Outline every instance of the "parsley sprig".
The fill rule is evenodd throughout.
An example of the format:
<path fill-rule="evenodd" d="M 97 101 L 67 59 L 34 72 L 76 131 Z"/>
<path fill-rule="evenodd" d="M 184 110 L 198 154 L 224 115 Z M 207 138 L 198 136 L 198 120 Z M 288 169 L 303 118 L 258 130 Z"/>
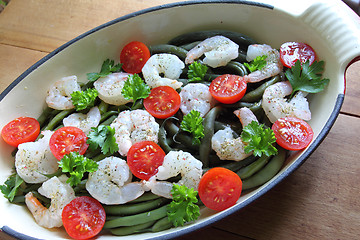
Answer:
<path fill-rule="evenodd" d="M 115 72 L 119 72 L 121 70 L 122 64 L 116 64 L 115 65 L 114 60 L 106 59 L 103 63 L 101 69 L 99 73 L 87 73 L 87 77 L 89 81 L 95 81 L 100 78 L 108 75 Z"/>
<path fill-rule="evenodd" d="M 249 63 L 246 63 L 245 61 L 244 65 L 248 68 L 250 72 L 254 72 L 255 71 L 260 70 L 265 67 L 267 62 L 266 61 L 267 55 L 263 55 L 261 56 L 257 56 L 254 60 Z"/>
<path fill-rule="evenodd" d="M 188 69 L 189 69 L 187 74 L 188 76 L 189 82 L 196 82 L 204 80 L 205 75 L 208 69 L 208 67 L 207 66 L 202 64 L 199 62 L 196 61 L 189 65 Z"/>
<path fill-rule="evenodd" d="M 193 145 L 196 145 L 200 144 L 200 139 L 204 137 L 203 117 L 200 117 L 200 112 L 195 110 L 191 110 L 188 114 L 184 116 L 182 121 L 180 125 L 180 129 L 187 132 L 191 133 L 193 137 L 192 142 Z"/>
<path fill-rule="evenodd" d="M 118 144 L 116 143 L 115 134 L 115 129 L 109 126 L 104 125 L 100 125 L 96 128 L 92 128 L 92 129 L 87 136 L 88 137 L 87 142 L 88 145 L 89 143 L 89 149 L 94 150 L 100 147 L 103 154 L 111 153 L 112 154 L 117 151 L 119 150 Z"/>
<path fill-rule="evenodd" d="M 71 98 L 72 102 L 75 107 L 77 111 L 80 111 L 89 108 L 93 107 L 95 103 L 95 101 L 98 95 L 98 91 L 96 89 L 92 88 L 89 88 L 84 91 L 76 91 L 72 93 L 71 94 Z"/>
<path fill-rule="evenodd" d="M 14 198 L 19 190 L 22 183 L 24 183 L 24 180 L 17 174 L 12 174 L 12 175 L 8 177 L 8 178 L 4 183 L 3 185 L 0 185 L 0 189 L 6 199 L 7 198 L 11 203 L 14 199 Z"/>
<path fill-rule="evenodd" d="M 122 90 L 122 95 L 123 95 L 125 99 L 132 99 L 133 101 L 133 105 L 134 107 L 136 101 L 140 99 L 142 99 L 148 97 L 151 91 L 149 86 L 144 82 L 138 74 L 133 74 L 135 75 L 129 75 L 127 80 L 125 81 L 124 86 Z"/>

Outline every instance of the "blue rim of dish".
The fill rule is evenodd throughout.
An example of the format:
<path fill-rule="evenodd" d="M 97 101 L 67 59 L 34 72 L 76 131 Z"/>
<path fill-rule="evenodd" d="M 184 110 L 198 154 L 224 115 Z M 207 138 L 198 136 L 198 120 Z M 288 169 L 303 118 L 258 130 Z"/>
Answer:
<path fill-rule="evenodd" d="M 212 218 L 187 227 L 174 232 L 167 233 L 163 235 L 149 238 L 147 239 L 168 239 L 178 237 L 192 232 L 215 223 L 216 222 L 234 213 L 243 208 L 263 195 L 286 178 L 294 171 L 302 165 L 305 161 L 315 150 L 326 137 L 334 123 L 339 113 L 344 100 L 344 94 L 338 94 L 338 96 L 333 110 L 328 120 L 316 139 L 313 142 L 299 158 L 288 168 L 266 186 L 244 201 L 230 209 Z M 205 4 L 231 4 L 248 5 L 265 8 L 272 10 L 275 8 L 271 5 L 251 1 L 233 0 L 209 0 L 205 1 L 191 1 L 171 3 L 144 9 L 115 19 L 90 30 L 86 33 L 82 34 L 59 47 L 37 62 L 29 68 L 8 86 L 0 95 L 0 101 L 20 82 L 33 71 L 44 63 L 69 46 L 83 38 L 97 31 L 128 19 L 141 15 L 155 11 L 177 7 L 190 5 Z M 29 240 L 35 240 L 37 239 L 13 230 L 7 226 L 4 226 L 0 229 L 5 233 L 18 239 Z"/>

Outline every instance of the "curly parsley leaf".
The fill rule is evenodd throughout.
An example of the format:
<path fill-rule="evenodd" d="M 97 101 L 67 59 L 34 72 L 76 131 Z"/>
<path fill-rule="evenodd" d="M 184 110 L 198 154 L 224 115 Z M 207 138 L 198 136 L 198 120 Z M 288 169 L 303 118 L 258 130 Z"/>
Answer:
<path fill-rule="evenodd" d="M 199 62 L 196 61 L 191 64 L 190 64 L 188 68 L 189 68 L 187 75 L 188 75 L 189 82 L 196 82 L 201 81 L 203 80 L 208 69 L 208 67 L 207 66 L 202 64 Z"/>
<path fill-rule="evenodd" d="M 98 95 L 98 91 L 96 89 L 92 88 L 89 88 L 84 91 L 76 91 L 72 93 L 71 94 L 71 98 L 72 102 L 75 107 L 77 111 L 80 111 L 89 108 L 93 107 L 95 103 L 95 101 Z"/>
<path fill-rule="evenodd" d="M 185 225 L 183 224 L 197 219 L 200 215 L 200 209 L 198 205 L 195 204 L 198 202 L 197 196 L 197 192 L 193 188 L 189 188 L 183 185 L 174 184 L 172 188 L 171 192 L 173 199 L 169 205 L 167 209 L 167 213 L 169 221 L 176 227 Z"/>
<path fill-rule="evenodd" d="M 291 84 L 293 89 L 292 95 L 298 90 L 310 93 L 316 93 L 322 91 L 329 82 L 329 79 L 322 78 L 322 76 L 324 61 L 319 62 L 315 61 L 310 65 L 309 60 L 302 64 L 301 65 L 300 61 L 296 61 L 294 65 L 289 69 L 286 70 L 285 75 Z"/>
<path fill-rule="evenodd" d="M 203 117 L 200 117 L 200 112 L 195 110 L 191 110 L 188 114 L 184 116 L 182 121 L 180 125 L 180 129 L 187 132 L 191 133 L 193 136 L 192 144 L 196 145 L 200 144 L 200 139 L 204 137 Z"/>
<path fill-rule="evenodd" d="M 260 70 L 265 67 L 267 62 L 266 61 L 267 55 L 263 55 L 261 56 L 257 56 L 254 60 L 249 63 L 246 63 L 245 61 L 244 65 L 248 68 L 250 72 L 254 72 L 255 71 Z"/>
<path fill-rule="evenodd" d="M 87 77 L 89 81 L 95 81 L 100 78 L 103 77 L 104 77 L 112 73 L 121 71 L 122 65 L 123 64 L 116 64 L 115 65 L 114 60 L 106 59 L 103 63 L 101 69 L 99 73 L 87 73 Z"/>
<path fill-rule="evenodd" d="M 132 74 L 134 75 L 129 75 L 127 80 L 125 81 L 124 86 L 121 92 L 125 99 L 132 99 L 133 101 L 133 106 L 138 99 L 142 99 L 148 97 L 151 91 L 149 86 L 144 82 L 138 74 Z"/>
<path fill-rule="evenodd" d="M 3 185 L 0 185 L 0 191 L 5 195 L 3 196 L 9 200 L 9 202 L 12 202 L 18 191 L 20 186 L 24 181 L 23 178 L 22 180 L 18 174 L 12 174 L 12 175 L 8 177 L 8 178 L 4 183 Z"/>
<path fill-rule="evenodd" d="M 71 152 L 68 154 L 64 155 L 64 156 L 59 162 L 59 166 L 62 170 L 62 172 L 71 174 L 69 178 L 66 182 L 70 184 L 71 187 L 78 185 L 81 181 L 83 177 L 86 172 L 92 172 L 96 171 L 98 167 L 98 163 L 92 160 L 81 155 L 77 152 Z"/>
<path fill-rule="evenodd" d="M 277 149 L 273 145 L 276 141 L 276 139 L 273 130 L 269 128 L 264 128 L 264 124 L 260 124 L 256 121 L 252 121 L 251 123 L 244 127 L 241 136 L 242 140 L 247 144 L 244 150 L 247 154 L 253 151 L 253 155 L 261 157 L 264 153 L 267 156 L 275 155 L 277 153 Z"/>
<path fill-rule="evenodd" d="M 116 143 L 115 134 L 115 129 L 109 126 L 104 125 L 100 125 L 96 128 L 92 128 L 92 129 L 87 136 L 88 137 L 87 142 L 89 145 L 90 150 L 94 150 L 100 147 L 103 154 L 111 153 L 112 154 L 117 151 L 119 150 L 118 144 Z"/>

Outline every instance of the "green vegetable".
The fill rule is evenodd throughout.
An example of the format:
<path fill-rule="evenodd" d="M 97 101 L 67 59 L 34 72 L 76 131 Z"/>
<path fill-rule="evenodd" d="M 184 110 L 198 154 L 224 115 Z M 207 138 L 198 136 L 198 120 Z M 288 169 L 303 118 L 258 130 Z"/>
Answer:
<path fill-rule="evenodd" d="M 79 111 L 89 108 L 93 107 L 96 99 L 98 95 L 98 91 L 96 89 L 92 88 L 89 88 L 84 91 L 76 91 L 72 93 L 71 94 L 71 98 L 72 102 L 78 112 Z"/>
<path fill-rule="evenodd" d="M 244 149 L 247 154 L 253 151 L 253 155 L 261 157 L 264 153 L 267 156 L 275 155 L 277 153 L 277 149 L 273 145 L 276 141 L 276 139 L 273 131 L 268 128 L 264 128 L 264 124 L 260 124 L 256 121 L 252 121 L 251 123 L 244 127 L 241 136 L 242 140 L 247 144 Z"/>
<path fill-rule="evenodd" d="M 115 134 L 115 129 L 109 126 L 104 125 L 100 125 L 96 128 L 92 128 L 92 129 L 87 136 L 88 137 L 87 142 L 88 143 L 91 150 L 95 150 L 99 147 L 100 147 L 103 154 L 106 154 L 110 152 L 112 154 L 117 151 L 119 150 L 118 144 L 116 143 Z"/>
<path fill-rule="evenodd" d="M 189 65 L 188 76 L 189 82 L 201 81 L 203 80 L 208 69 L 208 67 L 207 66 L 200 63 L 196 61 Z"/>
<path fill-rule="evenodd" d="M 0 185 L 0 189 L 4 196 L 6 198 L 11 202 L 13 201 L 21 184 L 24 182 L 20 177 L 18 174 L 12 174 L 4 183 L 3 185 Z"/>
<path fill-rule="evenodd" d="M 115 72 L 119 72 L 121 70 L 122 64 L 118 64 L 114 65 L 114 61 L 109 59 L 108 59 L 103 62 L 101 69 L 99 73 L 88 73 L 87 76 L 88 80 L 92 82 L 95 81 L 101 77 L 104 77 L 110 74 Z"/>
<path fill-rule="evenodd" d="M 98 167 L 98 163 L 81 155 L 77 152 L 71 152 L 68 154 L 64 155 L 64 156 L 59 163 L 59 167 L 63 169 L 61 170 L 65 173 L 69 173 L 70 174 L 70 178 L 65 182 L 69 183 L 72 187 L 78 185 L 81 181 L 84 175 L 84 173 L 88 172 L 92 172 L 96 171 Z"/>
<path fill-rule="evenodd" d="M 200 144 L 200 139 L 204 137 L 203 117 L 200 117 L 200 112 L 195 110 L 191 110 L 187 115 L 185 115 L 180 125 L 180 129 L 187 132 L 192 133 L 193 137 L 192 142 L 192 144 L 196 145 Z"/>
<path fill-rule="evenodd" d="M 244 65 L 248 68 L 250 72 L 254 72 L 255 71 L 260 70 L 264 67 L 265 67 L 267 62 L 266 61 L 267 55 L 263 55 L 255 58 L 250 64 L 245 62 Z"/>
<path fill-rule="evenodd" d="M 310 93 L 316 93 L 322 91 L 327 84 L 331 81 L 328 79 L 321 78 L 322 76 L 324 61 L 319 62 L 315 61 L 309 66 L 309 60 L 302 64 L 301 65 L 300 61 L 296 61 L 294 65 L 291 69 L 286 69 L 285 75 L 291 84 L 293 89 L 292 95 L 299 90 Z"/>
<path fill-rule="evenodd" d="M 183 224 L 197 219 L 200 215 L 200 209 L 198 205 L 195 204 L 198 202 L 197 196 L 197 192 L 192 188 L 188 189 L 185 185 L 181 185 L 174 184 L 171 193 L 173 197 L 172 202 L 168 206 L 167 213 L 169 221 L 176 227 L 185 225 Z"/>
<path fill-rule="evenodd" d="M 132 99 L 133 101 L 133 105 L 134 107 L 136 100 L 148 97 L 151 91 L 149 86 L 142 80 L 138 74 L 133 74 L 135 75 L 129 75 L 128 79 L 125 81 L 124 86 L 122 90 L 122 93 L 125 99 Z"/>

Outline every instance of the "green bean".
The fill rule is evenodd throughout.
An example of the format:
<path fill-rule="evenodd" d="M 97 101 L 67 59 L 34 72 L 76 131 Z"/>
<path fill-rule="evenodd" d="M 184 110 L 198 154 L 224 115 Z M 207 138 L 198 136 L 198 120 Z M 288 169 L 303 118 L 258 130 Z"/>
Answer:
<path fill-rule="evenodd" d="M 199 31 L 186 33 L 178 36 L 170 40 L 168 43 L 169 44 L 178 46 L 197 41 L 202 41 L 206 39 L 207 38 L 212 37 L 217 35 L 221 35 L 226 37 L 230 39 L 239 45 L 240 45 L 241 48 L 245 48 L 249 45 L 257 43 L 256 41 L 248 36 L 245 35 L 237 32 L 225 30 L 207 30 L 203 31 Z"/>
<path fill-rule="evenodd" d="M 150 46 L 149 48 L 151 55 L 159 53 L 168 53 L 173 54 L 177 56 L 181 59 L 184 60 L 186 57 L 188 51 L 183 48 L 173 45 L 165 44 L 162 44 L 158 45 Z"/>
<path fill-rule="evenodd" d="M 157 199 L 143 202 L 132 204 L 111 205 L 105 205 L 104 207 L 106 214 L 115 215 L 132 215 L 140 213 L 149 211 L 159 207 L 169 202 L 169 200 L 165 198 L 159 198 Z"/>
<path fill-rule="evenodd" d="M 272 157 L 268 164 L 255 174 L 252 176 L 248 178 L 243 180 L 243 187 L 242 185 L 243 190 L 244 190 L 256 187 L 261 185 L 265 183 L 275 176 L 278 173 L 282 166 L 284 162 L 286 157 L 286 153 L 285 149 L 279 147 L 278 150 L 278 154 Z"/>
<path fill-rule="evenodd" d="M 64 110 L 60 112 L 54 117 L 52 118 L 48 124 L 43 130 L 52 130 L 66 117 L 70 114 L 76 110 L 73 109 L 69 109 L 71 110 Z"/>
<path fill-rule="evenodd" d="M 37 119 L 37 120 L 39 123 L 41 128 L 43 128 L 43 126 L 47 120 L 48 121 L 51 117 L 51 116 L 60 112 L 60 110 L 55 110 L 49 107 L 46 107 L 41 114 Z"/>
<path fill-rule="evenodd" d="M 269 160 L 270 156 L 263 155 L 263 156 L 258 159 L 252 163 L 247 166 L 243 168 L 242 168 L 236 172 L 239 176 L 241 179 L 245 179 L 251 176 L 257 172 L 264 166 L 266 165 L 266 164 Z"/>
<path fill-rule="evenodd" d="M 104 225 L 104 229 L 114 228 L 124 226 L 133 226 L 133 225 L 145 223 L 151 221 L 160 219 L 166 216 L 167 216 L 167 209 L 168 205 L 165 205 L 161 207 L 150 211 L 138 214 L 129 216 L 121 217 L 107 221 L 106 221 Z"/>
<path fill-rule="evenodd" d="M 105 101 L 100 101 L 100 104 L 98 104 L 98 108 L 100 112 L 101 116 L 102 115 L 107 112 L 108 108 L 109 108 L 109 104 L 104 102 Z"/>
<path fill-rule="evenodd" d="M 248 74 L 248 72 L 246 68 L 242 63 L 234 61 L 230 61 L 224 68 L 232 70 L 236 75 L 243 76 Z"/>
<path fill-rule="evenodd" d="M 113 155 L 114 154 L 111 154 L 110 152 L 106 154 L 100 153 L 97 155 L 92 157 L 91 159 L 96 162 L 98 162 L 106 158 L 107 157 L 109 157 Z"/>
<path fill-rule="evenodd" d="M 104 125 L 108 125 L 107 126 L 111 124 L 117 117 L 117 115 L 113 115 L 109 117 L 109 118 L 100 124 Z"/>
<path fill-rule="evenodd" d="M 165 217 L 161 219 L 156 221 L 156 223 L 152 226 L 151 231 L 153 232 L 157 232 L 166 230 L 171 228 L 173 225 L 168 219 L 168 217 Z"/>
<path fill-rule="evenodd" d="M 182 48 L 188 51 L 190 50 L 200 43 L 202 41 L 197 41 L 189 43 L 179 46 Z"/>
<path fill-rule="evenodd" d="M 242 63 L 247 62 L 246 57 L 247 55 L 246 50 L 248 49 L 243 49 L 239 48 L 239 52 L 238 57 L 234 59 L 234 61 Z"/>
<path fill-rule="evenodd" d="M 12 203 L 25 204 L 25 196 L 23 195 L 18 195 L 20 196 L 15 196 L 11 202 Z"/>
<path fill-rule="evenodd" d="M 102 114 L 100 121 L 100 123 L 104 122 L 105 121 L 110 117 L 116 115 L 120 114 L 119 113 L 118 111 L 112 110 L 113 111 L 108 111 Z"/>
<path fill-rule="evenodd" d="M 146 232 L 148 228 L 149 228 L 157 221 L 155 220 L 153 221 L 151 221 L 135 225 L 131 226 L 127 226 L 110 229 L 109 231 L 113 234 L 117 236 L 124 236 L 128 235 L 142 232 Z"/>
<path fill-rule="evenodd" d="M 216 106 L 209 111 L 204 118 L 203 122 L 204 130 L 204 136 L 199 147 L 199 154 L 200 160 L 205 168 L 209 166 L 209 157 L 211 150 L 211 139 L 214 134 L 214 128 L 215 120 L 217 116 L 220 112 L 222 108 L 220 106 Z"/>
<path fill-rule="evenodd" d="M 245 94 L 241 101 L 248 102 L 253 102 L 257 101 L 261 99 L 264 92 L 267 87 L 276 83 L 277 82 L 281 81 L 279 80 L 281 79 L 279 75 L 277 75 L 264 83 L 255 89 Z"/>
<path fill-rule="evenodd" d="M 145 192 L 144 194 L 139 197 L 135 199 L 128 203 L 133 203 L 142 202 L 146 201 L 153 200 L 160 198 L 160 196 L 152 193 L 153 192 Z"/>
<path fill-rule="evenodd" d="M 225 108 L 237 108 L 235 109 L 246 107 L 253 111 L 254 112 L 261 109 L 261 100 L 257 102 L 243 102 L 242 98 L 241 101 L 239 101 L 233 104 L 223 104 L 221 105 Z"/>
<path fill-rule="evenodd" d="M 189 137 L 191 136 L 185 134 L 179 133 L 180 131 L 179 127 L 177 127 L 174 123 L 170 121 L 166 121 L 164 125 L 166 129 L 170 136 L 173 136 L 174 140 L 175 140 L 183 144 L 187 147 L 191 149 L 196 150 L 198 149 L 198 146 L 193 144 L 192 143 L 192 137 Z"/>
<path fill-rule="evenodd" d="M 250 156 L 240 161 L 230 161 L 218 160 L 217 162 L 213 162 L 210 168 L 203 168 L 203 173 L 207 172 L 209 170 L 213 167 L 221 167 L 226 168 L 235 172 L 244 167 L 252 163 L 259 158 L 254 156 L 255 155 L 250 155 Z"/>
<path fill-rule="evenodd" d="M 166 131 L 164 127 L 165 126 L 160 126 L 158 134 L 158 142 L 159 146 L 163 149 L 165 153 L 167 153 L 173 150 L 168 143 L 166 135 Z"/>

